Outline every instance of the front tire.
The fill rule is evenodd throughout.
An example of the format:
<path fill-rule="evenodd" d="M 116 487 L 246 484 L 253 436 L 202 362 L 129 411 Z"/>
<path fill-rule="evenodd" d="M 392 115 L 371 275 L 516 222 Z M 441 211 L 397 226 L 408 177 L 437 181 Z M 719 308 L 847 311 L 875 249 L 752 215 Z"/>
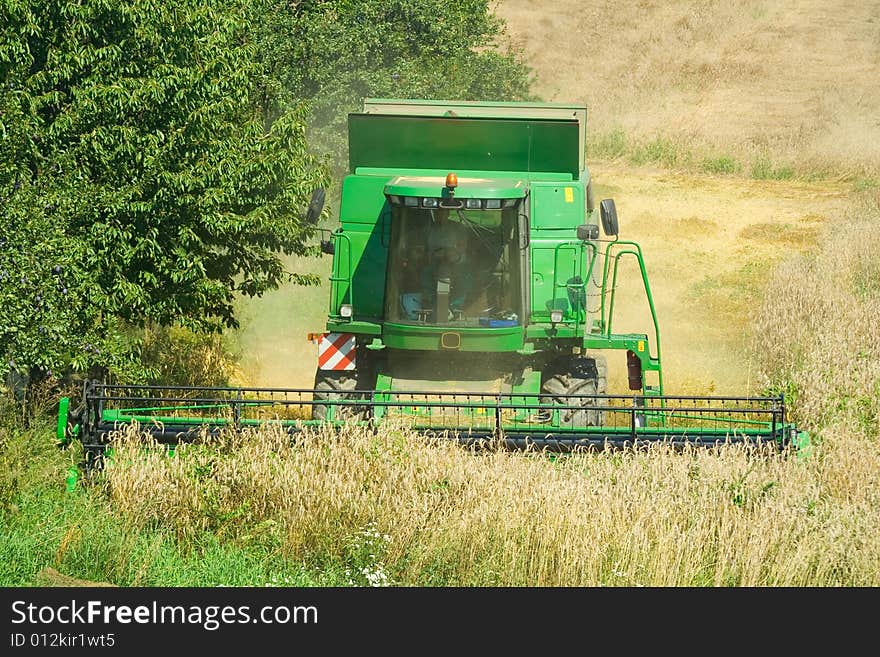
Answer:
<path fill-rule="evenodd" d="M 316 372 L 313 397 L 315 402 L 322 401 L 350 401 L 363 398 L 362 394 L 353 394 L 357 387 L 358 380 L 355 372 L 326 370 L 320 370 Z M 312 420 L 324 421 L 329 418 L 331 406 L 333 410 L 332 415 L 334 420 L 363 420 L 369 416 L 369 408 L 363 405 L 335 404 L 327 404 L 313 403 L 312 408 Z"/>
<path fill-rule="evenodd" d="M 541 391 L 544 396 L 541 402 L 564 407 L 559 410 L 560 421 L 563 426 L 572 428 L 594 426 L 601 426 L 604 420 L 604 412 L 595 407 L 608 404 L 605 398 L 578 398 L 573 395 L 605 395 L 607 390 L 607 365 L 604 357 L 592 357 L 565 359 L 554 364 L 542 384 Z M 551 416 L 552 410 L 548 409 L 544 414 L 548 420 Z"/>

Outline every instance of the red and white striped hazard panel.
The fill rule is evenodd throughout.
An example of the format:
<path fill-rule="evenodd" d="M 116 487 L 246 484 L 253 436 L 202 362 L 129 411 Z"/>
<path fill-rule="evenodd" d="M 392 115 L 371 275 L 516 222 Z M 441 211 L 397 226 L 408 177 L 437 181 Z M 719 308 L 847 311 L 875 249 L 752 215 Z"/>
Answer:
<path fill-rule="evenodd" d="M 325 333 L 320 336 L 318 344 L 318 364 L 320 370 L 354 370 L 356 365 L 356 338 L 354 334 L 336 333 Z"/>

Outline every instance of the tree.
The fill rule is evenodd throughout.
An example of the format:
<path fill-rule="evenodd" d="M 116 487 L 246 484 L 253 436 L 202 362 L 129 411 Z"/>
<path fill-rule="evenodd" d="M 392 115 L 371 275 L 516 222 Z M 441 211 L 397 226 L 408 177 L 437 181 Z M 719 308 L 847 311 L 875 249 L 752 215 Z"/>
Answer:
<path fill-rule="evenodd" d="M 346 161 L 346 121 L 348 112 L 357 111 L 365 97 L 473 100 L 530 100 L 531 72 L 518 52 L 499 43 L 504 24 L 492 13 L 489 0 L 312 0 L 257 0 L 252 9 L 259 18 L 254 21 L 254 38 L 269 76 L 295 97 L 311 99 L 310 137 L 315 148 L 333 155 L 333 161 L 341 171 Z"/>
<path fill-rule="evenodd" d="M 356 110 L 365 96 L 491 100 L 528 98 L 529 72 L 516 52 L 497 47 L 503 24 L 492 14 L 488 0 L 178 0 L 2 0 L 5 24 L 0 32 L 0 292 L 4 318 L 0 323 L 0 369 L 82 370 L 94 365 L 120 370 L 137 365 L 138 327 L 179 324 L 204 332 L 238 325 L 233 306 L 238 294 L 255 296 L 286 282 L 313 284 L 315 277 L 286 273 L 280 254 L 311 255 L 313 227 L 301 218 L 312 189 L 329 185 L 329 162 L 344 169 L 346 113 Z"/>
<path fill-rule="evenodd" d="M 237 325 L 233 307 L 236 294 L 257 295 L 288 280 L 303 284 L 315 281 L 286 274 L 279 254 L 309 254 L 313 228 L 301 218 L 313 188 L 328 184 L 327 168 L 308 151 L 305 132 L 306 108 L 269 79 L 249 30 L 250 9 L 236 0 L 82 0 L 75 2 L 4 0 L 5 25 L 0 36 L 0 298 L 6 316 L 0 324 L 0 352 L 4 367 L 56 369 L 113 363 L 126 356 L 122 336 L 127 326 L 179 323 L 202 331 Z"/>

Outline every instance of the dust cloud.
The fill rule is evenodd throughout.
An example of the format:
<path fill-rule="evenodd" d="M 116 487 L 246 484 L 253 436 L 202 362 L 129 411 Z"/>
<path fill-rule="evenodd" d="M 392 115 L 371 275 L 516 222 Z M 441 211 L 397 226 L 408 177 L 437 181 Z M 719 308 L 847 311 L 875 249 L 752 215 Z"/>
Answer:
<path fill-rule="evenodd" d="M 324 331 L 329 301 L 329 277 L 330 255 L 322 258 L 289 258 L 285 261 L 289 270 L 299 273 L 318 273 L 324 282 L 319 286 L 304 286 L 288 285 L 257 298 L 240 300 L 238 309 L 242 327 L 232 335 L 240 355 L 241 384 L 267 387 L 312 388 L 317 364 L 317 346 L 307 340 L 308 333 Z"/>

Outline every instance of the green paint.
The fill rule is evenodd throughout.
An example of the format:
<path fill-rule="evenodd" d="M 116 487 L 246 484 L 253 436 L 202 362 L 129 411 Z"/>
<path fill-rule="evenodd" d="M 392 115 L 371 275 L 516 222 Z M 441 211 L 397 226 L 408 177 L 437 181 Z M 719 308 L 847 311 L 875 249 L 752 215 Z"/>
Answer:
<path fill-rule="evenodd" d="M 577 225 L 585 223 L 584 209 L 585 205 L 583 184 L 579 181 L 566 184 L 539 182 L 531 183 L 531 225 L 533 230 L 552 229 L 574 229 Z"/>
<path fill-rule="evenodd" d="M 413 168 L 417 167 L 451 171 L 462 169 L 481 169 L 497 171 L 523 171 L 566 172 L 577 178 L 581 154 L 578 150 L 579 126 L 576 120 L 531 119 L 478 117 L 464 118 L 379 115 L 381 114 L 349 114 L 349 162 L 351 172 L 361 167 Z"/>
<path fill-rule="evenodd" d="M 454 190 L 454 198 L 504 199 L 523 198 L 528 190 L 528 181 L 520 179 L 493 177 L 488 178 L 474 177 L 463 173 L 459 178 L 459 184 Z M 384 194 L 404 196 L 421 197 L 448 198 L 448 192 L 445 186 L 446 176 L 436 174 L 432 176 L 398 176 L 392 179 L 384 188 Z"/>
<path fill-rule="evenodd" d="M 582 156 L 586 117 L 586 109 L 562 104 L 520 103 L 484 103 L 367 99 L 363 111 L 349 116 L 350 172 L 343 181 L 340 211 L 340 227 L 333 235 L 336 250 L 333 261 L 327 331 L 358 334 L 366 344 L 379 339 L 376 349 L 443 351 L 442 334 L 455 333 L 448 341 L 456 351 L 492 353 L 517 352 L 530 353 L 560 345 L 565 349 L 578 345 L 585 348 L 630 349 L 640 357 L 643 372 L 658 372 L 659 384 L 654 392 L 643 383 L 643 392 L 662 393 L 659 329 L 641 248 L 633 242 L 615 240 L 605 245 L 600 266 L 599 242 L 577 240 L 577 226 L 598 223 L 598 212 L 586 209 L 587 187 L 591 179 Z M 401 205 L 405 197 L 450 199 L 445 175 L 455 172 L 459 182 L 453 193 L 456 199 L 527 198 L 522 208 L 526 222 L 519 230 L 525 263 L 517 271 L 528 268 L 528 306 L 514 330 L 398 324 L 385 318 L 386 273 L 393 215 L 388 198 Z M 617 336 L 612 331 L 619 260 L 625 257 L 637 258 L 654 325 L 654 335 L 649 348 L 645 336 Z M 581 299 L 601 298 L 598 310 L 589 309 Z M 338 309 L 344 304 L 352 305 L 352 318 L 342 318 Z M 551 324 L 551 310 L 563 310 L 562 322 Z"/>
<path fill-rule="evenodd" d="M 787 427 L 789 431 L 794 430 L 794 438 L 792 441 L 792 445 L 799 459 L 803 460 L 808 459 L 813 455 L 813 447 L 810 435 L 807 431 L 798 431 L 792 427 Z"/>
<path fill-rule="evenodd" d="M 65 444 L 67 441 L 66 429 L 67 429 L 69 405 L 70 401 L 68 397 L 62 397 L 59 401 L 59 407 L 56 428 L 56 436 L 58 441 Z"/>
<path fill-rule="evenodd" d="M 469 328 L 424 326 L 386 323 L 383 334 L 383 342 L 388 347 L 398 349 L 434 351 L 440 350 L 474 352 L 515 352 L 523 347 L 523 330 L 521 326 L 505 328 Z M 444 336 L 453 336 L 445 338 L 445 344 L 461 346 L 448 348 L 443 347 Z"/>
<path fill-rule="evenodd" d="M 453 169 L 436 169 L 401 167 L 358 167 L 353 173 L 359 176 L 379 177 L 388 182 L 398 177 L 412 177 L 443 178 L 444 182 L 446 174 L 453 172 L 457 174 L 460 184 L 472 184 L 476 181 L 464 179 L 484 179 L 485 184 L 512 187 L 519 181 L 523 181 L 529 185 L 536 182 L 548 182 L 561 183 L 573 181 L 571 173 L 561 172 L 527 171 L 517 171 L 477 170 L 457 168 Z M 501 181 L 496 183 L 490 181 Z"/>
<path fill-rule="evenodd" d="M 67 469 L 66 473 L 65 488 L 66 492 L 71 493 L 75 491 L 78 485 L 80 474 L 79 468 L 75 466 L 72 466 Z"/>
<path fill-rule="evenodd" d="M 370 322 L 358 320 L 354 320 L 348 321 L 343 318 L 335 318 L 327 321 L 326 327 L 329 332 L 344 332 L 367 336 L 381 336 L 382 332 L 382 324 L 377 322 Z"/>

